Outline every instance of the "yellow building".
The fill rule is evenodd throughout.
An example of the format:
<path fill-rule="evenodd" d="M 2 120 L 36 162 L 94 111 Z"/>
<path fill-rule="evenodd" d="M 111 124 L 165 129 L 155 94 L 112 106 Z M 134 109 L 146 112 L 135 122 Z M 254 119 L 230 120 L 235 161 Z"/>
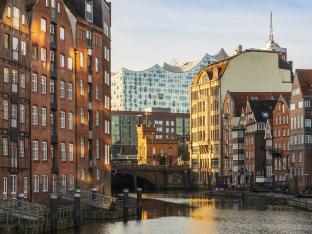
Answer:
<path fill-rule="evenodd" d="M 193 174 L 193 182 L 198 185 L 204 185 L 208 183 L 208 174 L 212 174 L 211 181 L 215 184 L 222 174 L 221 167 L 221 145 L 222 117 L 221 107 L 227 91 L 236 92 L 290 92 L 292 80 L 291 64 L 286 61 L 286 52 L 267 50 L 251 50 L 241 51 L 241 48 L 235 55 L 228 58 L 205 67 L 195 76 L 189 89 L 190 95 L 190 119 L 191 123 L 190 128 L 190 162 Z"/>
<path fill-rule="evenodd" d="M 143 124 L 137 127 L 138 139 L 138 154 L 137 156 L 138 164 L 157 165 L 168 165 L 170 166 L 178 164 L 178 140 L 170 138 L 161 138 L 157 137 L 156 130 L 156 125 L 147 126 Z"/>

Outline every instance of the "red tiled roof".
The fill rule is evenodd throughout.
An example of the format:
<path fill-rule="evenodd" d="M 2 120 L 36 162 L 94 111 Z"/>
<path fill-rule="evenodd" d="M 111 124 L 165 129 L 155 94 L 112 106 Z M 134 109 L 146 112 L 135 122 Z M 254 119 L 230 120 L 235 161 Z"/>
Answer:
<path fill-rule="evenodd" d="M 301 90 L 303 96 L 312 95 L 312 69 L 297 69 L 296 72 L 296 76 L 298 79 Z"/>
<path fill-rule="evenodd" d="M 286 97 L 290 97 L 291 93 L 289 92 L 228 92 L 228 93 L 232 98 L 234 105 L 234 109 L 233 111 L 235 116 L 239 116 L 241 111 L 246 105 L 247 100 L 278 100 L 281 94 L 282 95 Z"/>

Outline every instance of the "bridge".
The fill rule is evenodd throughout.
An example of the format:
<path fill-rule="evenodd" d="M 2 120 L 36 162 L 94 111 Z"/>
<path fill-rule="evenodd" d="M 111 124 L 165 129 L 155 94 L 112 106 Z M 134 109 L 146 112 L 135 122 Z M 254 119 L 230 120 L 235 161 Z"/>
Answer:
<path fill-rule="evenodd" d="M 187 166 L 167 166 L 141 165 L 119 164 L 117 163 L 112 165 L 112 188 L 119 188 L 125 187 L 135 189 L 138 187 L 142 187 L 146 189 L 154 188 L 159 189 L 163 189 L 184 188 L 188 189 L 190 185 L 190 168 Z"/>

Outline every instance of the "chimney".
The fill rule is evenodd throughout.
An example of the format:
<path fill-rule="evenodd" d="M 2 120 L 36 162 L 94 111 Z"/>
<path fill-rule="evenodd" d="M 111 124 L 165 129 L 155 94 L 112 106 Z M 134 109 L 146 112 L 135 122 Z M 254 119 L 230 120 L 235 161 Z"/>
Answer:
<path fill-rule="evenodd" d="M 238 45 L 237 49 L 235 50 L 236 54 L 237 54 L 241 53 L 243 49 L 242 46 L 243 45 Z"/>

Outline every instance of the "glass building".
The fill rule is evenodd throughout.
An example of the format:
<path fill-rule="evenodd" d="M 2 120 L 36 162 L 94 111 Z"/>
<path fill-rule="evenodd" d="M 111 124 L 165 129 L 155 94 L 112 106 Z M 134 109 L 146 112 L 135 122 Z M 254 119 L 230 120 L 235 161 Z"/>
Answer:
<path fill-rule="evenodd" d="M 189 103 L 188 88 L 192 81 L 194 75 L 202 68 L 216 61 L 222 60 L 228 56 L 222 48 L 216 55 L 211 55 L 207 54 L 199 61 L 189 62 L 181 64 L 175 60 L 169 64 L 165 62 L 163 66 L 155 65 L 148 69 L 141 71 L 133 71 L 123 68 L 117 73 L 112 76 L 112 110 L 125 111 L 143 111 L 147 108 L 170 108 L 173 113 L 189 113 Z"/>

